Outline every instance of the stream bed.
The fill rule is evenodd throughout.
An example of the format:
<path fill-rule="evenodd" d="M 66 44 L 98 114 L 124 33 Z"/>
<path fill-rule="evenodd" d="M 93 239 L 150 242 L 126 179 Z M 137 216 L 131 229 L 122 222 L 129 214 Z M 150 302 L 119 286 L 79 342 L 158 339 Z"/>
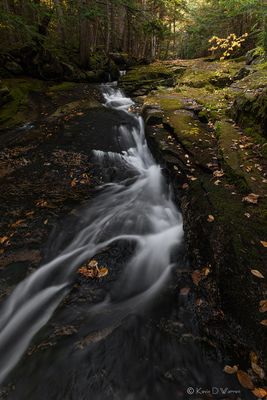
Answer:
<path fill-rule="evenodd" d="M 53 232 L 47 245 L 46 258 L 40 267 L 20 282 L 0 308 L 0 381 L 5 386 L 1 399 L 22 400 L 115 400 L 229 399 L 251 399 L 250 393 L 243 392 L 234 377 L 223 373 L 224 362 L 220 352 L 213 343 L 199 334 L 196 315 L 191 311 L 190 302 L 195 301 L 193 294 L 186 290 L 189 285 L 188 263 L 183 244 L 183 224 L 182 217 L 173 199 L 172 189 L 161 168 L 154 159 L 147 145 L 142 118 L 132 110 L 134 102 L 113 85 L 104 85 L 102 89 L 106 107 L 120 117 L 123 123 L 106 126 L 103 132 L 109 139 L 106 148 L 96 145 L 90 156 L 102 175 L 102 183 L 89 201 L 62 222 Z M 99 265 L 108 269 L 108 275 L 98 280 L 91 280 L 77 274 L 77 269 L 91 259 L 96 259 Z"/>

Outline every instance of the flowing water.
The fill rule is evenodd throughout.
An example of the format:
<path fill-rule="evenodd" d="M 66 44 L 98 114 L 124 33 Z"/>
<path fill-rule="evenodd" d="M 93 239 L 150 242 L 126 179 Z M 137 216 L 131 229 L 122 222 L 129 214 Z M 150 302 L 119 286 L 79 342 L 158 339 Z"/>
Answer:
<path fill-rule="evenodd" d="M 182 218 L 171 199 L 162 175 L 161 169 L 155 162 L 149 150 L 145 139 L 143 122 L 140 116 L 130 115 L 134 122 L 131 130 L 124 126 L 120 126 L 120 135 L 123 147 L 128 149 L 119 154 L 95 151 L 96 162 L 106 159 L 119 168 L 129 171 L 130 178 L 117 182 L 107 184 L 99 195 L 85 212 L 87 224 L 73 239 L 60 255 L 39 269 L 19 284 L 2 308 L 0 320 L 0 381 L 2 381 L 19 360 L 35 334 L 49 319 L 57 306 L 64 296 L 76 268 L 115 241 L 131 241 L 136 244 L 134 252 L 127 264 L 112 296 L 120 299 L 120 310 L 125 314 L 142 303 L 161 287 L 168 275 L 171 267 L 171 252 L 174 246 L 179 246 L 183 237 Z M 106 106 L 126 111 L 134 103 L 123 95 L 120 91 L 107 86 L 105 92 Z M 108 298 L 97 307 L 112 307 L 113 300 Z"/>
<path fill-rule="evenodd" d="M 103 301 L 80 310 L 84 328 L 78 337 L 91 333 L 84 351 L 68 350 L 67 345 L 47 358 L 28 369 L 21 367 L 22 392 L 11 397 L 17 399 L 81 400 L 85 399 L 102 400 L 186 399 L 186 387 L 201 384 L 206 386 L 223 381 L 219 371 L 221 367 L 213 360 L 202 358 L 200 347 L 193 342 L 180 344 L 175 336 L 166 340 L 158 330 L 159 320 L 151 327 L 150 323 L 151 315 L 143 316 L 147 306 L 156 301 L 169 281 L 183 242 L 183 227 L 181 215 L 172 199 L 172 192 L 163 175 L 161 168 L 155 161 L 146 142 L 142 118 L 128 110 L 134 103 L 119 90 L 111 85 L 104 85 L 103 90 L 105 106 L 127 114 L 131 123 L 118 126 L 116 136 L 121 152 L 93 151 L 95 163 L 103 166 L 107 165 L 117 171 L 117 178 L 105 184 L 94 199 L 82 212 L 79 230 L 73 228 L 73 237 L 66 239 L 62 231 L 55 244 L 57 255 L 42 266 L 20 283 L 2 306 L 0 316 L 0 382 L 4 381 L 20 360 L 39 330 L 45 326 L 71 288 L 78 267 L 107 249 L 116 247 L 128 249 L 122 268 Z M 182 330 L 183 338 L 191 338 L 193 327 L 192 320 L 187 324 L 183 321 L 187 316 L 184 310 L 184 315 L 176 316 L 171 329 Z M 155 311 L 162 315 L 167 304 Z M 36 374 L 36 386 L 36 390 L 30 378 Z M 105 337 L 104 344 L 97 344 Z"/>

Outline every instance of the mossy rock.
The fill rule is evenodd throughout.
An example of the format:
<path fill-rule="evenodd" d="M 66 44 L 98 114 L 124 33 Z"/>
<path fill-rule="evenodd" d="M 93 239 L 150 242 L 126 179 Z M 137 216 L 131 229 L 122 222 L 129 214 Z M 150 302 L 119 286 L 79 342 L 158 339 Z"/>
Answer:
<path fill-rule="evenodd" d="M 45 84 L 41 81 L 36 79 L 26 78 L 21 79 L 18 78 L 14 79 L 9 79 L 3 80 L 3 84 L 6 85 L 9 90 L 12 97 L 11 101 L 1 107 L 0 112 L 0 125 L 5 128 L 9 127 L 10 128 L 22 123 L 26 123 L 29 118 L 31 120 L 35 118 L 35 114 L 30 105 L 29 96 L 31 92 L 37 92 L 45 88 Z"/>
<path fill-rule="evenodd" d="M 56 84 L 49 87 L 48 92 L 56 92 L 60 91 L 69 90 L 75 87 L 76 83 L 72 82 L 61 82 L 63 83 Z"/>
<path fill-rule="evenodd" d="M 148 65 L 135 67 L 129 70 L 120 80 L 120 85 L 129 93 L 130 93 L 140 95 L 143 90 L 143 94 L 147 93 L 152 90 L 157 88 L 159 86 L 172 86 L 174 85 L 178 75 L 182 74 L 184 71 L 184 67 L 178 67 L 172 64 L 158 62 Z"/>
<path fill-rule="evenodd" d="M 267 139 L 267 89 L 265 88 L 264 90 L 246 93 L 242 93 L 236 96 L 231 112 L 232 116 L 238 124 L 244 127 L 249 127 L 260 128 L 263 135 Z"/>

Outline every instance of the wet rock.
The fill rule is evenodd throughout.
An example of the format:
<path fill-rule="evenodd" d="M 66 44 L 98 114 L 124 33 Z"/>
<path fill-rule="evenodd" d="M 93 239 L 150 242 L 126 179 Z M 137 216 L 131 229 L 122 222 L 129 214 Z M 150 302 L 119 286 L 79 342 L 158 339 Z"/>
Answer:
<path fill-rule="evenodd" d="M 161 124 L 163 120 L 163 114 L 162 110 L 158 107 L 158 108 L 152 106 L 146 105 L 142 108 L 142 114 L 146 125 L 154 125 Z"/>

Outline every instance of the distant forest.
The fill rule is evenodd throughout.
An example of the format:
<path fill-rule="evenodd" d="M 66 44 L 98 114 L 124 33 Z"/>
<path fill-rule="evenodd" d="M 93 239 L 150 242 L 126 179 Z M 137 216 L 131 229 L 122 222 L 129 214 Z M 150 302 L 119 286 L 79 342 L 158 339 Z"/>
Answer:
<path fill-rule="evenodd" d="M 131 57 L 139 59 L 149 59 L 195 58 L 209 55 L 211 46 L 210 41 L 212 37 L 226 38 L 233 33 L 233 40 L 247 35 L 242 46 L 236 45 L 230 47 L 230 55 L 237 57 L 253 47 L 258 46 L 266 49 L 267 38 L 266 29 L 266 14 L 267 4 L 266 0 L 1 0 L 0 23 L 0 51 L 5 52 L 26 46 L 42 46 L 62 59 L 73 61 L 86 68 L 91 56 L 99 56 L 114 52 L 125 53 Z"/>

